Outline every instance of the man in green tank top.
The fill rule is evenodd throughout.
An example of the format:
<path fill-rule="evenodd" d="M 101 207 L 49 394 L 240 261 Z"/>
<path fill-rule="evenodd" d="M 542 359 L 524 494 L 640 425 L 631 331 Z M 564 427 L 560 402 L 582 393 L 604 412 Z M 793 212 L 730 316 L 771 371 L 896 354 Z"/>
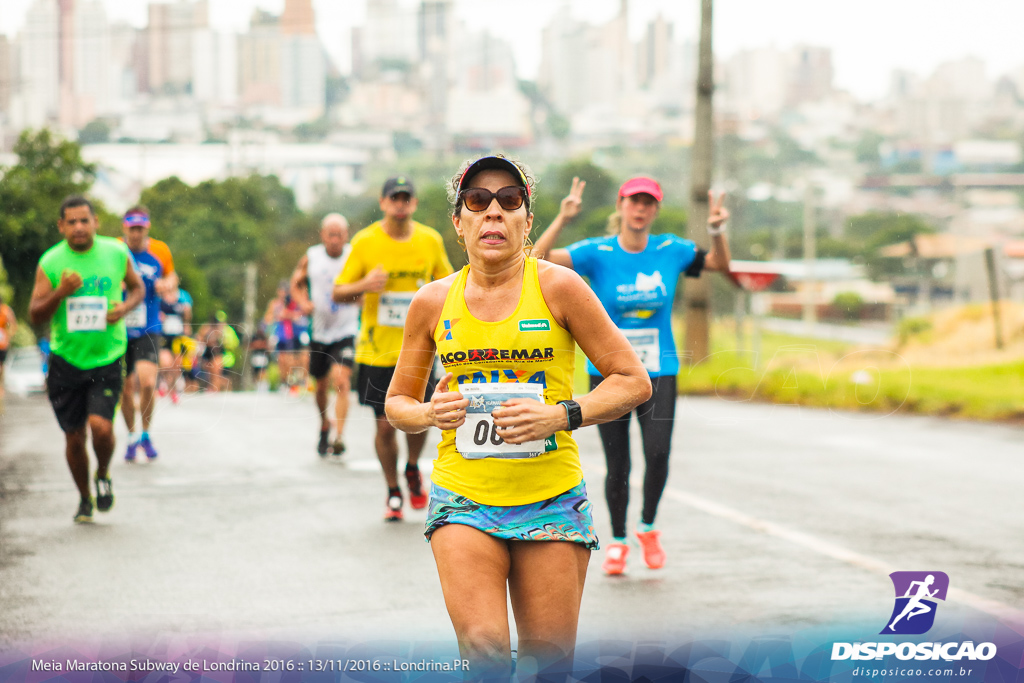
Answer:
<path fill-rule="evenodd" d="M 96 235 L 98 223 L 91 203 L 83 196 L 70 196 L 61 204 L 58 226 L 65 239 L 50 249 L 40 258 L 29 310 L 31 322 L 37 325 L 50 321 L 52 353 L 47 378 L 48 394 L 59 424 L 66 436 L 66 458 L 81 499 L 74 521 L 80 523 L 92 521 L 93 501 L 90 490 L 86 427 L 90 429 L 97 459 L 96 484 L 96 508 L 102 512 L 109 510 L 114 501 L 108 469 L 115 445 L 112 421 L 123 383 L 123 358 L 127 342 L 124 315 L 141 302 L 145 293 L 144 286 L 133 265 L 126 246 L 115 239 Z M 122 301 L 122 284 L 127 292 Z"/>

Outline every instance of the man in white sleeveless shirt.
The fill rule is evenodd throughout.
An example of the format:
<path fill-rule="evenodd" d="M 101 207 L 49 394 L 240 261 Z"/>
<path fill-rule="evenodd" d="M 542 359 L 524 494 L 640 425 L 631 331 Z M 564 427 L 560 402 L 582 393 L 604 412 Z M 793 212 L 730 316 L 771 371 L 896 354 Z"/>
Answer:
<path fill-rule="evenodd" d="M 308 249 L 297 265 L 291 277 L 291 295 L 302 311 L 313 318 L 310 350 L 309 373 L 316 381 L 316 401 L 321 421 L 319 441 L 317 451 L 324 458 L 332 452 L 339 457 L 345 449 L 342 437 L 348 409 L 352 370 L 354 363 L 354 340 L 358 331 L 359 303 L 341 304 L 335 303 L 332 298 L 334 283 L 352 249 L 348 242 L 348 222 L 341 214 L 333 213 L 324 217 L 321 229 L 321 243 Z M 332 446 L 330 439 L 331 424 L 328 415 L 329 388 L 332 383 L 337 392 L 335 408 L 336 436 Z"/>

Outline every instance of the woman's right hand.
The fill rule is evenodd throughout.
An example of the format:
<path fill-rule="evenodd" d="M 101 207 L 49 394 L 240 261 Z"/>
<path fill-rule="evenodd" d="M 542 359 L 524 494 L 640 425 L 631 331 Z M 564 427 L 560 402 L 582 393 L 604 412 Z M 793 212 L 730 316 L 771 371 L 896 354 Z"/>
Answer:
<path fill-rule="evenodd" d="M 454 430 L 466 422 L 466 412 L 469 402 L 460 392 L 446 390 L 454 375 L 448 372 L 437 383 L 435 390 L 428 404 L 428 419 L 432 425 L 442 430 Z"/>

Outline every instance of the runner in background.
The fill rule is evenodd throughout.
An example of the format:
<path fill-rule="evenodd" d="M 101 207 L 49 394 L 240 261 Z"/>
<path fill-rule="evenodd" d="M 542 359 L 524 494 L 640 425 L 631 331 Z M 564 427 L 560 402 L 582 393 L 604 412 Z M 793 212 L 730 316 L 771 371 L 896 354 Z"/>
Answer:
<path fill-rule="evenodd" d="M 70 196 L 62 202 L 58 226 L 64 240 L 44 253 L 39 262 L 29 308 L 30 321 L 37 326 L 50 322 L 51 352 L 47 385 L 48 395 L 58 421 L 66 436 L 66 459 L 81 498 L 73 519 L 77 523 L 91 522 L 94 505 L 90 487 L 90 466 L 87 448 L 87 428 L 91 432 L 93 450 L 97 458 L 95 504 L 100 512 L 108 511 L 114 503 L 109 467 L 115 445 L 113 419 L 123 382 L 123 357 L 127 348 L 127 336 L 124 316 L 143 301 L 146 287 L 135 270 L 127 247 L 115 239 L 96 235 L 98 224 L 91 202 L 81 196 Z"/>
<path fill-rule="evenodd" d="M 249 344 L 249 364 L 253 377 L 253 381 L 256 387 L 256 391 L 261 393 L 269 390 L 266 377 L 270 361 L 269 344 L 266 334 L 262 329 L 256 329 Z"/>
<path fill-rule="evenodd" d="M 452 273 L 440 233 L 411 219 L 418 205 L 413 184 L 404 175 L 388 179 L 383 185 L 379 205 L 385 217 L 356 234 L 351 241 L 352 250 L 334 286 L 334 302 L 353 303 L 363 297 L 361 324 L 356 348 L 357 392 L 360 403 L 373 408 L 376 420 L 375 445 L 388 488 L 385 520 L 396 521 L 403 519 L 403 498 L 398 479 L 399 446 L 396 431 L 385 416 L 385 399 L 398 359 L 407 312 L 415 291 L 430 282 Z M 407 434 L 408 460 L 404 471 L 412 508 L 423 509 L 427 503 L 418 462 L 426 437 L 425 432 Z"/>
<path fill-rule="evenodd" d="M 271 345 L 276 353 L 279 378 L 279 388 L 293 394 L 298 393 L 298 386 L 296 369 L 302 370 L 299 364 L 300 342 L 297 321 L 302 315 L 290 294 L 290 281 L 282 280 L 279 284 L 275 298 L 268 305 L 263 321 L 270 333 Z"/>
<path fill-rule="evenodd" d="M 403 431 L 421 433 L 433 425 L 443 430 L 433 471 L 426 535 L 434 555 L 445 601 L 464 657 L 475 679 L 508 680 L 511 665 L 508 603 L 512 605 L 518 637 L 517 673 L 521 678 L 567 671 L 571 665 L 589 556 L 598 546 L 577 445 L 570 432 L 582 426 L 604 422 L 631 410 L 650 396 L 651 385 L 639 360 L 583 280 L 569 270 L 528 257 L 532 182 L 522 167 L 503 157 L 484 157 L 453 178 L 453 224 L 470 262 L 457 274 L 426 286 L 413 300 L 405 328 L 405 340 L 387 399 L 387 416 Z M 605 379 L 587 395 L 573 401 L 576 344 L 598 365 Z M 432 395 L 427 394 L 430 366 L 438 353 L 446 371 Z"/>
<path fill-rule="evenodd" d="M 174 351 L 177 339 L 184 336 L 190 336 L 192 332 L 192 299 L 188 292 L 178 287 L 168 289 L 161 297 L 160 307 L 163 341 L 160 353 L 160 365 L 163 382 L 158 389 L 161 397 L 169 392 L 173 403 L 177 404 L 179 400 L 178 384 L 182 374 L 182 354 Z"/>
<path fill-rule="evenodd" d="M 4 367 L 10 346 L 14 335 L 17 329 L 17 321 L 13 310 L 5 303 L 0 293 L 0 397 L 4 396 Z"/>
<path fill-rule="evenodd" d="M 231 326 L 227 324 L 227 316 L 224 310 L 218 310 L 208 318 L 208 322 L 201 327 L 197 336 L 202 348 L 200 358 L 202 374 L 200 384 L 205 383 L 206 391 L 217 392 L 232 389 L 231 379 L 226 376 L 226 370 L 230 370 L 235 364 L 236 352 L 241 344 L 237 334 Z"/>
<path fill-rule="evenodd" d="M 653 386 L 653 396 L 635 410 L 641 428 L 645 466 L 642 515 L 636 533 L 646 565 L 654 570 L 663 567 L 666 557 L 655 522 L 656 512 L 667 481 L 677 392 L 678 354 L 672 328 L 671 313 L 680 274 L 698 278 L 703 270 L 729 272 L 730 252 L 724 229 L 729 213 L 724 207 L 724 194 L 711 198 L 707 228 L 711 238 L 711 251 L 706 253 L 693 242 L 671 234 L 651 235 L 651 227 L 657 216 L 663 195 L 660 185 L 651 178 L 639 177 L 626 181 L 620 188 L 616 213 L 610 222 L 616 229 L 614 235 L 580 241 L 565 249 L 551 249 L 567 219 L 578 212 L 583 188 L 576 180 L 562 205 L 562 213 L 537 242 L 537 251 L 554 263 L 571 268 L 586 277 L 611 318 L 624 333 L 646 366 Z M 624 573 L 628 551 L 626 522 L 631 464 L 629 433 L 630 414 L 599 426 L 607 464 L 605 492 L 612 520 L 613 542 L 607 546 L 603 570 L 611 576 Z M 592 362 L 587 364 L 592 388 L 601 382 L 601 374 Z"/>
<path fill-rule="evenodd" d="M 177 287 L 177 278 L 173 274 L 173 261 L 165 244 L 149 239 L 150 221 L 148 210 L 142 206 L 134 206 L 125 213 L 122 226 L 123 240 L 129 248 L 136 268 L 145 283 L 146 293 L 143 303 L 131 310 L 125 317 L 128 340 L 125 362 L 126 373 L 121 402 L 122 414 L 129 433 L 125 461 L 135 461 L 137 449 L 141 448 L 149 460 L 157 459 L 158 453 L 152 442 L 149 432 L 155 407 L 155 398 L 159 369 L 159 355 L 162 344 L 162 330 L 160 316 L 161 297 L 166 292 Z M 141 412 L 141 433 L 136 432 L 136 411 Z"/>
<path fill-rule="evenodd" d="M 316 402 L 321 421 L 317 451 L 322 458 L 331 453 L 339 457 L 345 450 L 343 435 L 348 409 L 352 369 L 354 365 L 354 342 L 359 324 L 359 304 L 340 304 L 333 301 L 333 286 L 351 251 L 348 241 L 348 222 L 341 214 L 333 213 L 324 217 L 321 229 L 321 244 L 310 247 L 298 263 L 290 281 L 292 298 L 304 314 L 313 316 L 308 371 L 316 384 Z M 335 412 L 336 436 L 332 445 L 330 441 L 331 422 L 328 416 L 329 387 L 334 386 L 336 393 Z"/>

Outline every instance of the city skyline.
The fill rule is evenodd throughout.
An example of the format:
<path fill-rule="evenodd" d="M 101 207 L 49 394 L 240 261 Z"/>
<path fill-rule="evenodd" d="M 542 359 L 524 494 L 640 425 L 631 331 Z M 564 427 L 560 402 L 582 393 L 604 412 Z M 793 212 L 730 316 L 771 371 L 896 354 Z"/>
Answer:
<path fill-rule="evenodd" d="M 743 0 L 716 0 L 715 49 L 721 59 L 745 49 L 773 46 L 785 48 L 800 44 L 832 48 L 836 86 L 868 101 L 886 95 L 893 69 L 906 69 L 925 76 L 942 63 L 974 55 L 984 61 L 990 79 L 1024 67 L 1024 53 L 1016 48 L 1016 27 L 1024 24 L 1024 4 L 1013 0 L 978 0 L 969 8 L 952 0 L 929 2 L 922 0 L 865 0 L 846 9 L 813 0 L 781 0 L 768 4 Z M 564 3 L 531 1 L 512 5 L 504 0 L 475 0 L 472 4 L 456 0 L 456 14 L 472 30 L 482 30 L 500 22 L 502 37 L 512 42 L 519 78 L 536 79 L 540 61 L 541 29 Z M 320 39 L 342 73 L 350 69 L 351 29 L 365 22 L 367 0 L 347 0 L 343 3 L 313 0 Z M 694 38 L 698 19 L 698 0 L 631 0 L 630 5 L 630 34 L 636 38 L 659 13 L 675 24 L 677 37 Z M 210 0 L 210 23 L 218 31 L 244 32 L 255 8 L 281 12 L 284 0 Z M 102 0 L 111 20 L 144 26 L 148 3 L 135 0 Z M 606 21 L 618 12 L 618 0 L 569 1 L 575 17 L 595 24 Z M 0 32 L 13 37 L 22 25 L 30 0 L 5 0 L 0 19 Z M 918 25 L 927 17 L 927 31 Z M 413 0 L 403 0 L 403 4 L 414 5 Z M 993 17 L 988 23 L 978 18 Z"/>

